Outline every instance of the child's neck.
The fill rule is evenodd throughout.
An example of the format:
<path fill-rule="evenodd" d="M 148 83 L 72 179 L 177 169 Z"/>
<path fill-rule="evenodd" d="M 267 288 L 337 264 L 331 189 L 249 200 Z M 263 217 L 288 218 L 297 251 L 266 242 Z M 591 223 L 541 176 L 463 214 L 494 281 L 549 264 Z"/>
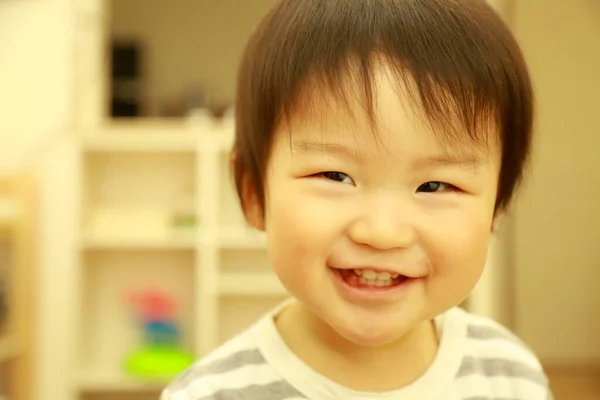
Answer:
<path fill-rule="evenodd" d="M 378 348 L 370 348 L 359 346 L 341 337 L 327 325 L 299 303 L 293 303 L 277 317 L 276 324 L 283 339 L 295 354 L 316 372 L 350 389 L 361 391 L 372 391 L 381 392 L 399 389 L 408 385 L 422 376 L 433 362 L 437 351 L 438 340 L 435 328 L 432 322 L 423 323 L 396 342 Z"/>

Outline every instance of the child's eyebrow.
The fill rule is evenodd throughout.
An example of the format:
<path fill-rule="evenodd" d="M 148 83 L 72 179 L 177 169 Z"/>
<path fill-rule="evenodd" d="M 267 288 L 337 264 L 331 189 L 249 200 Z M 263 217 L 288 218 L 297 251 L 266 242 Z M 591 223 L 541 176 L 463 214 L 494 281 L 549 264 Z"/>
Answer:
<path fill-rule="evenodd" d="M 462 151 L 464 152 L 434 154 L 419 158 L 413 163 L 413 167 L 417 169 L 429 167 L 460 166 L 473 167 L 483 166 L 486 162 L 485 157 L 474 152 Z M 299 153 L 304 154 L 317 153 L 322 154 L 326 153 L 339 155 L 343 157 L 356 159 L 360 157 L 357 149 L 353 149 L 338 143 L 331 143 L 318 141 L 302 140 L 295 140 L 292 147 Z"/>
<path fill-rule="evenodd" d="M 414 163 L 414 167 L 417 168 L 443 166 L 455 166 L 480 167 L 486 163 L 485 158 L 480 155 L 472 153 L 460 153 L 456 154 L 438 154 L 425 157 L 419 159 Z"/>
<path fill-rule="evenodd" d="M 336 154 L 343 157 L 350 158 L 360 158 L 357 149 L 351 149 L 345 146 L 338 143 L 330 143 L 318 141 L 300 140 L 295 140 L 293 143 L 293 147 L 297 152 L 302 154 L 317 153 L 324 154 L 322 153 Z"/>

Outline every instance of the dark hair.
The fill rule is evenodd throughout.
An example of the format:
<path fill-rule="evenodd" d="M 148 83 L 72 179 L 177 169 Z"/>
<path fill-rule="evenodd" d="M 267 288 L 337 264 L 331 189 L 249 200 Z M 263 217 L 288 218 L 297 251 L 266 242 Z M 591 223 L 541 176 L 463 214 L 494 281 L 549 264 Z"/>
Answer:
<path fill-rule="evenodd" d="M 533 92 L 527 68 L 520 49 L 509 29 L 491 7 L 482 0 L 280 0 L 260 23 L 248 42 L 239 70 L 236 105 L 236 127 L 233 151 L 233 170 L 238 194 L 244 207 L 244 181 L 254 191 L 263 210 L 265 198 L 264 179 L 275 132 L 281 124 L 298 113 L 310 110 L 311 100 L 304 94 L 311 89 L 311 96 L 335 95 L 338 100 L 347 101 L 348 82 L 354 82 L 365 101 L 365 108 L 373 121 L 373 73 L 378 57 L 385 59 L 399 80 L 409 83 L 410 95 L 422 106 L 425 116 L 440 139 L 452 141 L 468 133 L 474 144 L 486 142 L 491 121 L 501 148 L 501 162 L 496 211 L 506 209 L 522 177 L 531 149 L 533 116 Z"/>

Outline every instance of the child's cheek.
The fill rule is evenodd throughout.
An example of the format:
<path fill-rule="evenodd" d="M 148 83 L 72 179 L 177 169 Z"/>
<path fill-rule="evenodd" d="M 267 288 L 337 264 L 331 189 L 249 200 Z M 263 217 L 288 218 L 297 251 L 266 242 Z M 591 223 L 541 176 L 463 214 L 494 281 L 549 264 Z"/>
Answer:
<path fill-rule="evenodd" d="M 458 213 L 443 224 L 438 223 L 436 233 L 428 236 L 424 245 L 428 250 L 429 256 L 437 276 L 441 278 L 463 276 L 464 282 L 474 286 L 485 265 L 491 231 L 490 222 L 483 212 L 475 213 L 471 212 Z"/>
<path fill-rule="evenodd" d="M 300 290 L 309 290 L 310 282 L 320 277 L 326 270 L 325 262 L 335 239 L 334 225 L 335 215 L 328 212 L 321 201 L 299 196 L 295 196 L 290 192 L 280 192 L 280 196 L 272 196 L 270 204 L 270 217 L 268 221 L 269 243 L 269 251 L 272 264 L 277 274 L 287 288 L 293 292 Z"/>

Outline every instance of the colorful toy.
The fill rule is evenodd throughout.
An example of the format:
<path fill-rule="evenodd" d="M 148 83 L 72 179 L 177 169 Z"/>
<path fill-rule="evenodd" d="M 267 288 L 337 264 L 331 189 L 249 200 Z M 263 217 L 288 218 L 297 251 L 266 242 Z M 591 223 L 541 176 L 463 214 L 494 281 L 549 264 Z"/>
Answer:
<path fill-rule="evenodd" d="M 127 297 L 128 302 L 138 314 L 138 320 L 142 323 L 144 334 L 144 344 L 127 357 L 125 364 L 127 370 L 133 375 L 139 378 L 152 379 L 172 379 L 188 367 L 194 360 L 194 356 L 179 346 L 181 333 L 175 321 L 176 317 L 176 305 L 174 300 L 167 294 L 159 290 L 142 290 L 130 293 Z"/>

